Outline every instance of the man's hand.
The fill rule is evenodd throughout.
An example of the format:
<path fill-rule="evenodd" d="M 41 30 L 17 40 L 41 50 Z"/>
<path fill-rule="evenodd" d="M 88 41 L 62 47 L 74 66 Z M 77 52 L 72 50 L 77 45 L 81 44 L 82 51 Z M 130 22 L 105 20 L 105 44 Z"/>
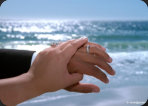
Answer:
<path fill-rule="evenodd" d="M 62 43 L 55 47 L 51 47 L 44 50 L 39 53 L 32 65 L 29 71 L 29 72 L 33 77 L 34 83 L 35 81 L 35 85 L 39 90 L 43 90 L 43 93 L 47 92 L 51 92 L 59 90 L 69 86 L 76 83 L 81 80 L 82 80 L 82 74 L 80 73 L 71 73 L 71 74 L 68 72 L 67 65 L 69 62 L 72 56 L 74 55 L 78 48 L 79 48 L 86 43 L 87 43 L 87 38 L 82 38 L 80 39 L 67 41 L 67 42 Z"/>
<path fill-rule="evenodd" d="M 67 65 L 69 62 L 71 58 L 77 50 L 79 48 L 83 45 L 88 42 L 87 38 L 80 38 L 82 39 L 73 40 L 65 42 L 55 47 L 51 47 L 44 50 L 38 54 L 36 58 L 28 72 L 24 74 L 17 77 L 6 79 L 0 80 L 0 99 L 5 105 L 10 106 L 15 106 L 15 105 L 24 101 L 40 95 L 47 92 L 57 91 L 58 90 L 63 89 L 69 86 L 79 82 L 83 77 L 83 75 L 79 73 L 71 73 L 71 74 L 68 72 Z"/>
<path fill-rule="evenodd" d="M 106 53 L 106 49 L 104 48 L 100 45 L 93 43 L 88 43 L 86 44 L 78 50 L 72 58 L 68 65 L 68 69 L 70 73 L 77 73 L 86 74 L 95 77 L 105 83 L 108 83 L 109 81 L 106 74 L 102 71 L 98 68 L 100 68 L 106 71 L 108 74 L 113 75 L 115 74 L 115 72 L 112 68 L 108 63 L 111 63 L 112 61 L 111 57 Z M 77 83 L 67 88 L 66 89 L 66 90 L 75 92 L 88 93 L 95 92 L 99 92 L 100 90 L 98 86 L 91 84 L 87 84 Z M 89 45 L 90 45 L 90 52 L 89 55 L 86 51 L 86 46 Z M 94 66 L 97 65 L 98 67 Z"/>

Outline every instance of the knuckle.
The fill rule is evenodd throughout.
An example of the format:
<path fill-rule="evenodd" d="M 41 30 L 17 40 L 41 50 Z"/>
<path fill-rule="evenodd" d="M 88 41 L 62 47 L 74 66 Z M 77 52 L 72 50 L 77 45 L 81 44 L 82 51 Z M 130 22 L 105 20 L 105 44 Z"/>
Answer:
<path fill-rule="evenodd" d="M 75 47 L 77 46 L 76 40 L 73 40 L 71 43 L 72 46 Z"/>
<path fill-rule="evenodd" d="M 74 43 L 72 41 L 70 44 L 71 49 L 73 52 L 77 49 Z"/>
<path fill-rule="evenodd" d="M 97 49 L 97 47 L 93 45 L 92 47 L 91 45 L 91 49 L 94 54 Z"/>
<path fill-rule="evenodd" d="M 48 51 L 48 56 L 53 56 L 57 53 L 53 50 L 49 50 L 51 51 Z"/>
<path fill-rule="evenodd" d="M 74 42 L 70 42 L 71 47 L 72 46 L 75 46 Z"/>
<path fill-rule="evenodd" d="M 73 39 L 71 40 L 68 41 L 69 44 L 74 43 L 75 39 Z"/>
<path fill-rule="evenodd" d="M 72 43 L 72 40 L 69 40 L 68 43 Z"/>

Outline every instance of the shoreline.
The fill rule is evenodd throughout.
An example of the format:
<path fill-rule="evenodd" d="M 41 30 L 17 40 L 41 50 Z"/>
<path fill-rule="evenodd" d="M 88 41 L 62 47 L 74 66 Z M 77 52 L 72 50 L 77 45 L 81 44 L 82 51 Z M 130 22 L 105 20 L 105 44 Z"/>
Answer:
<path fill-rule="evenodd" d="M 57 99 L 51 100 L 50 99 L 50 93 L 48 96 L 49 98 L 46 98 L 46 97 L 39 100 L 40 99 L 36 100 L 36 99 L 25 102 L 17 106 L 29 106 L 27 105 L 34 106 L 42 106 L 40 105 L 49 106 L 49 105 L 56 106 L 60 106 L 58 105 L 67 106 L 134 106 L 132 105 L 137 106 L 142 105 L 142 103 L 144 104 L 148 98 L 148 86 L 130 86 L 128 87 L 110 88 L 111 89 L 102 90 L 102 92 L 100 93 L 94 94 L 96 93 L 88 94 L 81 94 L 75 93 L 72 95 L 68 95 L 64 97 L 64 96 L 61 98 L 60 99 L 58 94 Z"/>

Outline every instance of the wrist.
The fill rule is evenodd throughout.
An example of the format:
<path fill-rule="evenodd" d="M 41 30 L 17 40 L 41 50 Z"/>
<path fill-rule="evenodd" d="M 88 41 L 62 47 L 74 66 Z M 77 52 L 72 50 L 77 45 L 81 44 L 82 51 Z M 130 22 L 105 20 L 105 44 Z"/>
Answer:
<path fill-rule="evenodd" d="M 42 93 L 36 85 L 36 83 L 32 74 L 28 72 L 24 74 L 18 77 L 21 77 L 17 79 L 21 81 L 20 82 L 17 89 L 17 93 L 18 103 L 17 104 L 25 101 L 35 97 L 41 95 Z"/>
<path fill-rule="evenodd" d="M 32 73 L 28 72 L 24 74 L 24 80 L 22 84 L 22 86 L 20 86 L 22 90 L 21 92 L 22 92 L 26 93 L 24 94 L 25 96 L 24 100 L 27 100 L 40 95 L 44 93 L 40 88 L 37 83 L 38 83 L 35 79 Z"/>
<path fill-rule="evenodd" d="M 26 81 L 27 83 L 26 87 L 27 85 L 30 90 L 31 88 L 31 92 L 37 95 L 40 95 L 46 92 L 42 89 L 42 86 L 40 86 L 40 80 L 39 82 L 38 78 L 36 78 L 32 72 L 31 70 L 30 72 L 31 68 L 26 74 L 25 76 L 29 79 Z"/>
<path fill-rule="evenodd" d="M 0 81 L 0 88 L 1 86 L 0 93 L 0 98 L 4 104 L 9 106 L 10 105 L 15 105 L 25 101 L 32 98 L 40 95 L 41 94 L 34 85 L 34 81 L 32 79 L 32 75 L 30 73 L 27 73 L 23 74 L 17 77 L 1 80 Z"/>

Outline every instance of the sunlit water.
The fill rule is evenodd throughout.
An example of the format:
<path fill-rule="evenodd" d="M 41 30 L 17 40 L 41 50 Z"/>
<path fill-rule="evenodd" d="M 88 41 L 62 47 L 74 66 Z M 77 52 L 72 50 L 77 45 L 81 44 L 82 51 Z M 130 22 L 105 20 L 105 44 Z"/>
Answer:
<path fill-rule="evenodd" d="M 60 21 L 38 20 L 0 20 L 0 48 L 22 49 L 29 50 L 34 50 L 38 51 L 43 49 L 49 46 L 53 42 L 65 41 L 71 39 L 79 38 L 85 36 L 89 38 L 89 41 L 101 44 L 102 45 L 107 48 L 108 53 L 110 54 L 113 59 L 113 63 L 111 63 L 112 67 L 116 70 L 116 76 L 112 77 L 108 75 L 110 82 L 108 85 L 104 84 L 93 77 L 85 76 L 82 82 L 89 83 L 93 83 L 97 85 L 101 88 L 101 92 L 96 94 L 90 94 L 70 93 L 66 91 L 62 90 L 54 93 L 47 93 L 38 97 L 20 104 L 20 106 L 60 106 L 58 105 L 65 106 L 125 106 L 129 106 L 134 105 L 138 106 L 142 104 L 133 104 L 130 102 L 145 102 L 148 97 L 148 21 Z"/>

